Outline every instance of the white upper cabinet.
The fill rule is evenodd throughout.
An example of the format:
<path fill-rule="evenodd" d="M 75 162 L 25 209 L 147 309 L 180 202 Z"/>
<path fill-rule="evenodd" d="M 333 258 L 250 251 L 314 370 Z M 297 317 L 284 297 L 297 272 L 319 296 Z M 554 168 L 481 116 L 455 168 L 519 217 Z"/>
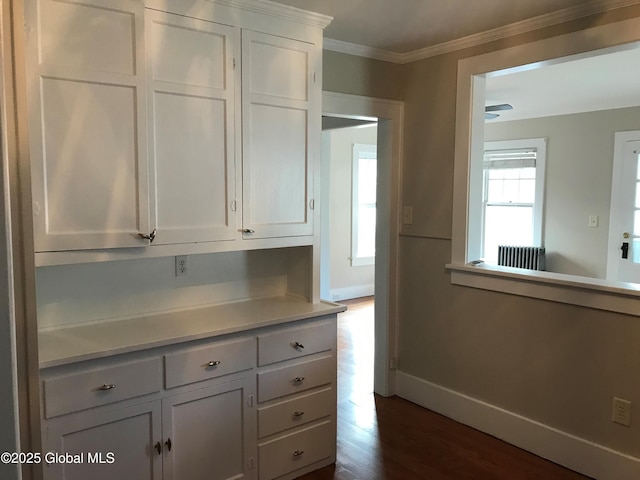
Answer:
<path fill-rule="evenodd" d="M 35 244 L 39 265 L 115 258 L 213 252 L 232 249 L 277 247 L 313 243 L 314 192 L 318 192 L 321 107 L 322 28 L 329 22 L 327 17 L 268 2 L 243 1 L 170 0 L 25 0 L 25 26 L 26 90 L 32 182 Z M 153 249 L 108 251 L 120 247 L 157 247 Z M 77 252 L 73 250 L 103 250 L 96 252 Z"/>
<path fill-rule="evenodd" d="M 235 115 L 234 48 L 234 27 L 148 10 L 146 14 L 147 59 L 150 94 L 149 109 L 152 192 L 152 226 L 157 232 L 154 244 L 180 243 L 231 240 L 236 237 L 235 200 L 235 146 L 234 121 Z"/>
<path fill-rule="evenodd" d="M 319 130 L 320 111 L 318 107 L 316 81 L 315 77 L 320 54 L 318 46 L 304 42 L 243 29 L 242 36 L 243 145 L 243 224 L 244 238 L 258 238 L 309 235 L 313 234 L 313 194 L 314 146 Z"/>
<path fill-rule="evenodd" d="M 138 235 L 149 233 L 145 82 L 143 62 L 143 3 L 119 0 L 82 0 L 71 2 L 52 0 L 27 1 L 25 7 L 26 27 L 27 93 L 29 105 L 29 127 L 32 170 L 35 249 L 41 251 L 145 246 L 149 242 Z"/>

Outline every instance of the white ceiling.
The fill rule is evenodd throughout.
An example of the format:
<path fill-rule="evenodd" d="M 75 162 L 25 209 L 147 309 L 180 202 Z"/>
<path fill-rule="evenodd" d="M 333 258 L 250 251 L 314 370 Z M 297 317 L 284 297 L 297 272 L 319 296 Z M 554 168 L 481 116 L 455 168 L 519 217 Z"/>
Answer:
<path fill-rule="evenodd" d="M 398 53 L 403 53 L 446 42 L 560 10 L 583 5 L 588 0 L 274 0 L 279 3 L 332 16 L 334 19 L 325 31 L 325 38 L 366 46 Z"/>
<path fill-rule="evenodd" d="M 405 54 L 453 42 L 494 29 L 500 29 L 502 36 L 518 30 L 518 22 L 531 22 L 529 26 L 536 26 L 535 17 L 546 15 L 545 25 L 569 16 L 574 18 L 608 8 L 638 3 L 640 0 L 273 0 L 276 2 L 332 16 L 333 20 L 325 31 L 325 38 L 389 52 L 394 55 Z M 509 103 L 515 107 L 513 111 L 501 113 L 497 121 L 546 116 L 640 105 L 640 47 L 625 52 L 604 55 L 488 79 L 486 104 Z"/>
<path fill-rule="evenodd" d="M 508 103 L 515 108 L 511 111 L 497 112 L 501 116 L 491 122 L 523 119 L 629 107 L 640 106 L 640 47 L 588 57 L 501 76 L 487 78 L 485 100 L 485 105 Z"/>

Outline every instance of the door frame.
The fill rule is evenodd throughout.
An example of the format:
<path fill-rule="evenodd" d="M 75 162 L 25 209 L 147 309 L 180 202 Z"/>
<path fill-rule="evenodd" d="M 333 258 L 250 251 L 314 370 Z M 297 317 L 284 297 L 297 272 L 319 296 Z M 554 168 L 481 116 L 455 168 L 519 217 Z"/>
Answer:
<path fill-rule="evenodd" d="M 404 108 L 404 102 L 333 92 L 323 91 L 322 114 L 331 116 L 355 118 L 360 117 L 378 117 L 378 168 L 375 285 L 375 325 L 374 392 L 385 397 L 395 395 L 395 375 L 397 366 L 398 324 L 398 252 L 399 216 L 401 200 L 402 147 Z M 323 221 L 328 217 L 323 213 Z"/>

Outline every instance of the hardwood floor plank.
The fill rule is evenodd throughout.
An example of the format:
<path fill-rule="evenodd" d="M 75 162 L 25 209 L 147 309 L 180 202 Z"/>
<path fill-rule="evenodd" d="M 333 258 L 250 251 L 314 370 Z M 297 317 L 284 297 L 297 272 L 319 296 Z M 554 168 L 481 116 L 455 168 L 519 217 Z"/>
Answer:
<path fill-rule="evenodd" d="M 525 480 L 588 480 L 586 477 L 485 434 L 397 397 L 385 398 L 373 394 L 373 297 L 345 302 L 350 308 L 338 317 L 338 452 L 336 464 L 299 478 L 303 480 Z"/>

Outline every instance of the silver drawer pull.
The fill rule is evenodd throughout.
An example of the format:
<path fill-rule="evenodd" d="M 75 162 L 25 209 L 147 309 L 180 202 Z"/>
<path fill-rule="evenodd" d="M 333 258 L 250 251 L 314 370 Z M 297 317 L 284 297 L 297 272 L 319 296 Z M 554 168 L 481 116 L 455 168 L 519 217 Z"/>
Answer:
<path fill-rule="evenodd" d="M 114 384 L 104 384 L 98 388 L 98 390 L 103 391 L 107 391 L 115 388 L 117 386 Z"/>
<path fill-rule="evenodd" d="M 303 349 L 304 349 L 304 345 L 296 341 L 294 344 L 294 348 Z"/>
<path fill-rule="evenodd" d="M 304 454 L 304 451 L 302 450 L 296 450 L 293 452 L 293 456 L 296 457 L 298 457 Z"/>
<path fill-rule="evenodd" d="M 302 411 L 296 411 L 293 413 L 293 417 L 300 417 L 304 415 L 304 412 Z"/>
<path fill-rule="evenodd" d="M 209 361 L 207 364 L 208 367 L 212 367 L 220 365 L 222 363 L 219 361 Z"/>
<path fill-rule="evenodd" d="M 305 379 L 305 377 L 295 377 L 293 380 L 294 383 L 302 383 Z"/>

